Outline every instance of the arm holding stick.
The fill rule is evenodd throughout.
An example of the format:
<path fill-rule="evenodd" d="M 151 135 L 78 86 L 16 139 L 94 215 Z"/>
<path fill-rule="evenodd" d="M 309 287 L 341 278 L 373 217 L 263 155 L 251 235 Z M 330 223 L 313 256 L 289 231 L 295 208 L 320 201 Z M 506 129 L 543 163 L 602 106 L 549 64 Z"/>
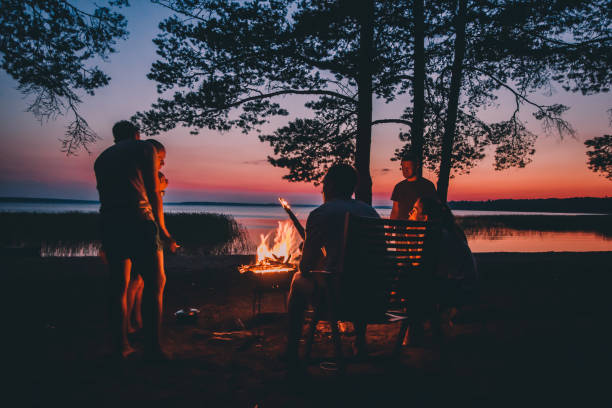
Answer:
<path fill-rule="evenodd" d="M 300 236 L 305 242 L 305 230 L 291 209 L 291 208 L 287 201 L 279 197 L 278 199 L 282 206 L 285 210 L 289 216 Z M 324 246 L 321 249 L 323 256 L 326 256 L 326 251 Z"/>

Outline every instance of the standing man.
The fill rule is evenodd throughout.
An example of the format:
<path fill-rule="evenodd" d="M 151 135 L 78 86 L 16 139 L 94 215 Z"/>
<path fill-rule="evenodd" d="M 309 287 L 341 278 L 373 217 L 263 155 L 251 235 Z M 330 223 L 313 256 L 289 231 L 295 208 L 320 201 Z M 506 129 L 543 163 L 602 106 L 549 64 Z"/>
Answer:
<path fill-rule="evenodd" d="M 145 353 L 151 358 L 166 358 L 160 343 L 160 333 L 163 303 L 163 292 L 166 280 L 163 263 L 162 241 L 166 242 L 173 253 L 178 247 L 165 226 L 158 174 L 160 161 L 152 144 L 140 140 L 139 129 L 129 121 L 120 121 L 114 125 L 112 130 L 115 144 L 102 152 L 95 162 L 94 167 L 101 206 L 100 211 L 102 249 L 107 257 L 110 274 L 111 308 L 111 331 L 114 353 L 123 359 L 134 352 L 127 339 L 127 290 L 133 263 L 137 263 L 139 272 L 144 279 L 143 310 L 145 341 Z"/>
<path fill-rule="evenodd" d="M 369 205 L 363 202 L 352 199 L 357 180 L 356 170 L 352 166 L 345 164 L 337 164 L 330 167 L 323 180 L 323 204 L 311 212 L 308 217 L 306 227 L 306 233 L 299 270 L 294 276 L 291 284 L 288 302 L 289 324 L 287 352 L 287 357 L 290 368 L 297 368 L 299 341 L 301 337 L 304 320 L 304 311 L 311 301 L 316 289 L 316 284 L 312 275 L 311 270 L 323 270 L 332 274 L 336 272 L 341 261 L 342 244 L 344 231 L 345 216 L 347 212 L 359 216 L 379 218 L 377 212 Z M 365 341 L 365 326 L 355 328 L 357 332 L 356 351 L 359 355 L 364 351 Z"/>
<path fill-rule="evenodd" d="M 391 200 L 393 201 L 393 205 L 390 217 L 392 219 L 408 220 L 411 212 L 418 198 L 438 198 L 434 184 L 430 181 L 420 176 L 420 164 L 418 159 L 413 153 L 408 153 L 401 159 L 401 167 L 402 173 L 405 179 L 396 185 L 391 196 Z"/>

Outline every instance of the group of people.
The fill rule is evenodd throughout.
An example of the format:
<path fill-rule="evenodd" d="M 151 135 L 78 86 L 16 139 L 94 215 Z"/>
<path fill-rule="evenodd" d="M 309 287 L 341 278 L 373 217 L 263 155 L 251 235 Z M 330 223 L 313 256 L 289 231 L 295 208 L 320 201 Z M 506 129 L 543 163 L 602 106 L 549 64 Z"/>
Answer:
<path fill-rule="evenodd" d="M 299 270 L 294 276 L 291 285 L 288 302 L 289 324 L 286 357 L 290 367 L 296 367 L 298 363 L 298 347 L 302 332 L 305 311 L 318 289 L 311 272 L 315 270 L 323 270 L 331 274 L 335 273 L 338 268 L 346 212 L 358 216 L 381 218 L 375 209 L 366 203 L 351 198 L 357 183 L 357 174 L 352 166 L 344 164 L 331 166 L 323 180 L 323 204 L 311 212 L 307 220 L 306 235 Z M 466 236 L 458 225 L 449 207 L 440 201 L 433 183 L 421 176 L 419 159 L 411 154 L 406 154 L 401 161 L 401 168 L 404 180 L 396 185 L 391 196 L 393 204 L 390 218 L 399 220 L 430 221 L 441 224 L 441 239 L 436 269 L 435 273 L 442 284 L 440 290 L 446 292 L 441 297 L 453 304 L 461 304 L 461 293 L 469 291 L 476 279 L 476 264 L 468 245 Z M 356 341 L 355 346 L 355 354 L 365 354 L 365 322 L 355 322 Z M 423 328 L 421 320 L 414 323 L 412 338 L 417 337 Z M 321 248 L 325 248 L 326 255 L 322 253 Z"/>
<path fill-rule="evenodd" d="M 169 232 L 165 223 L 162 197 L 169 180 L 159 171 L 164 164 L 166 152 L 163 144 L 154 140 L 141 141 L 138 127 L 128 121 L 120 121 L 113 126 L 114 145 L 102 152 L 95 162 L 94 168 L 100 201 L 100 231 L 103 253 L 110 271 L 111 319 L 111 333 L 114 354 L 124 359 L 134 352 L 128 340 L 128 332 L 143 329 L 147 356 L 154 359 L 167 359 L 166 355 L 161 345 L 160 336 L 163 306 L 163 293 L 166 279 L 164 267 L 163 247 L 174 253 L 179 246 Z"/>
<path fill-rule="evenodd" d="M 160 342 L 160 335 L 165 279 L 163 248 L 175 253 L 178 245 L 165 226 L 162 197 L 168 181 L 159 170 L 163 166 L 166 152 L 162 144 L 152 139 L 141 141 L 139 130 L 132 122 L 122 121 L 113 126 L 114 144 L 99 155 L 94 166 L 101 205 L 100 209 L 102 250 L 107 260 L 111 281 L 112 333 L 114 354 L 123 358 L 134 352 L 128 340 L 128 333 L 143 328 L 145 341 L 145 354 L 152 358 L 168 359 Z M 380 217 L 374 208 L 363 202 L 352 198 L 357 182 L 357 173 L 351 165 L 337 164 L 329 168 L 323 180 L 323 204 L 308 214 L 306 233 L 299 269 L 292 279 L 288 301 L 289 322 L 286 357 L 291 367 L 297 363 L 299 341 L 301 337 L 305 311 L 318 288 L 311 271 L 322 270 L 332 274 L 338 269 L 346 213 L 367 217 Z M 436 273 L 446 284 L 444 289 L 452 297 L 458 287 L 468 288 L 476 279 L 476 265 L 465 236 L 447 205 L 440 202 L 434 184 L 422 177 L 418 157 L 408 154 L 401 159 L 401 168 L 404 180 L 396 185 L 391 196 L 393 203 L 390 219 L 432 221 L 441 224 L 441 240 Z M 356 324 L 356 353 L 363 353 L 365 349 L 365 325 Z"/>

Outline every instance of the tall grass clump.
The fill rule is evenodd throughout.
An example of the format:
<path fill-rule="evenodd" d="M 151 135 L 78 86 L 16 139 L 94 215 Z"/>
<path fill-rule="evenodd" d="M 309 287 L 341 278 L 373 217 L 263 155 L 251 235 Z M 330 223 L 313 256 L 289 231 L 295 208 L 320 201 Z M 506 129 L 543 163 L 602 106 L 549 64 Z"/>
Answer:
<path fill-rule="evenodd" d="M 245 228 L 238 224 L 233 217 L 224 214 L 202 213 L 174 213 L 165 215 L 167 227 L 170 232 L 173 236 L 184 249 L 187 253 L 208 254 L 217 254 L 246 253 L 249 249 L 248 237 Z"/>
<path fill-rule="evenodd" d="M 96 255 L 99 248 L 99 214 L 78 212 L 56 213 L 0 212 L 0 246 L 4 248 L 11 247 L 28 247 L 41 248 L 43 254 L 64 256 L 79 255 Z M 167 227 L 185 252 L 191 254 L 222 254 L 247 252 L 249 248 L 246 231 L 231 216 L 205 213 L 191 214 L 165 214 Z"/>

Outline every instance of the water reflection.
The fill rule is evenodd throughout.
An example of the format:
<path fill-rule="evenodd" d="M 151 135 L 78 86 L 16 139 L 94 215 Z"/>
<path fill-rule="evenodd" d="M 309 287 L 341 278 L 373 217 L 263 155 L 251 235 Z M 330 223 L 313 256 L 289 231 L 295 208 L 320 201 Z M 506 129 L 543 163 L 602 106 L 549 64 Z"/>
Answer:
<path fill-rule="evenodd" d="M 573 252 L 612 251 L 612 236 L 601 233 L 582 231 L 553 231 L 521 230 L 499 226 L 480 226 L 476 228 L 467 228 L 466 232 L 470 246 L 473 252 Z M 279 220 L 268 218 L 240 218 L 236 220 L 246 228 L 248 236 L 248 243 L 232 243 L 213 252 L 219 254 L 252 254 L 260 240 L 260 235 L 268 233 L 276 229 Z M 41 249 L 41 257 L 69 257 L 98 256 L 100 247 L 99 243 L 85 242 L 81 244 L 62 245 L 62 243 L 50 244 L 42 244 Z M 305 218 L 300 217 L 300 221 L 305 225 Z"/>
<path fill-rule="evenodd" d="M 487 228 L 482 230 L 472 231 L 467 234 L 470 247 L 473 252 L 560 252 L 568 251 L 573 252 L 612 251 L 612 238 L 608 237 L 603 234 L 593 232 L 575 231 L 568 232 L 520 230 L 505 228 Z"/>
<path fill-rule="evenodd" d="M 561 252 L 565 251 L 574 252 L 607 251 L 612 251 L 612 236 L 601 233 L 581 231 L 555 231 L 521 230 L 498 226 L 480 226 L 476 228 L 469 228 L 466 232 L 470 246 L 473 252 L 548 252 L 552 251 Z M 239 219 L 238 221 L 247 227 L 250 240 L 253 245 L 257 245 L 260 241 L 260 234 L 264 235 L 276 228 L 278 220 L 264 219 Z M 305 226 L 305 219 L 300 220 Z"/>

